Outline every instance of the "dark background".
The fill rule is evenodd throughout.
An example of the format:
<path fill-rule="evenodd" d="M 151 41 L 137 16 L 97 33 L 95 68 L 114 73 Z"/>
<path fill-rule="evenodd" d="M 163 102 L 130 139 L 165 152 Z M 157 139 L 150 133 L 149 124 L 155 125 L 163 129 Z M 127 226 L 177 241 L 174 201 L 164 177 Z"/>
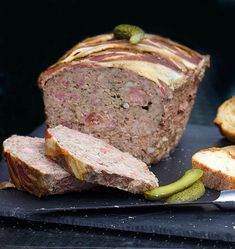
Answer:
<path fill-rule="evenodd" d="M 76 0 L 40 0 L 22 1 L 2 0 L 0 4 L 0 122 L 0 142 L 12 133 L 27 134 L 44 121 L 43 103 L 41 93 L 38 88 L 36 82 L 39 74 L 58 59 L 63 53 L 80 40 L 86 37 L 111 31 L 115 26 L 124 22 L 141 26 L 146 32 L 155 33 L 172 39 L 202 53 L 211 55 L 211 65 L 200 87 L 197 100 L 189 122 L 206 125 L 211 125 L 218 105 L 224 100 L 235 94 L 235 72 L 234 68 L 235 42 L 235 0 L 170 1 L 166 0 L 158 1 L 152 1 L 144 0 L 140 1 L 116 0 L 100 1 Z M 13 220 L 6 221 L 2 220 L 0 226 L 0 244 L 5 245 L 10 243 L 15 249 L 15 245 L 48 245 L 52 246 L 59 245 L 80 245 L 84 243 L 93 247 L 105 245 L 110 247 L 123 246 L 153 247 L 158 245 L 163 247 L 178 246 L 187 248 L 204 246 L 208 248 L 214 248 L 215 242 L 182 239 L 163 237 L 156 235 L 153 239 L 143 235 L 117 234 L 105 232 L 82 230 L 78 228 L 64 229 L 48 225 L 20 224 Z M 234 246 L 216 244 L 217 248 L 231 248 Z"/>
<path fill-rule="evenodd" d="M 25 134 L 44 121 L 43 104 L 42 97 L 36 83 L 39 74 L 58 59 L 63 53 L 80 40 L 86 37 L 111 31 L 116 24 L 127 23 L 139 25 L 147 32 L 159 34 L 184 44 L 205 54 L 211 54 L 211 68 L 207 72 L 206 77 L 202 84 L 194 111 L 195 117 L 191 122 L 202 124 L 211 125 L 216 108 L 220 102 L 234 94 L 234 81 L 235 73 L 234 69 L 235 19 L 235 1 L 230 0 L 198 1 L 127 1 L 110 0 L 106 1 L 79 1 L 71 0 L 61 1 L 57 0 L 37 1 L 15 1 L 7 0 L 0 3 L 0 106 L 0 139 L 2 140 L 13 133 Z"/>

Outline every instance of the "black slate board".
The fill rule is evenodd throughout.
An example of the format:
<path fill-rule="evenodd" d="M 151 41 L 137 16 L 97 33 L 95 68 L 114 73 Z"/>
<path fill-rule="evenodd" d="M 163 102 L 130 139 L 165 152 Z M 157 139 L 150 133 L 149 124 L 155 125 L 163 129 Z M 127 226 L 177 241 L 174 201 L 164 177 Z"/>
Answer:
<path fill-rule="evenodd" d="M 211 206 L 203 207 L 171 208 L 163 207 L 161 203 L 155 203 L 146 201 L 140 196 L 129 194 L 119 190 L 103 188 L 87 192 L 68 194 L 60 196 L 50 196 L 40 199 L 25 193 L 15 190 L 4 190 L 0 191 L 0 198 L 1 202 L 0 211 L 0 215 L 6 217 L 13 217 L 35 221 L 39 221 L 57 223 L 122 230 L 183 236 L 230 241 L 235 241 L 235 212 L 219 210 Z M 166 184 L 175 180 L 191 167 L 191 155 L 199 149 L 214 146 L 222 146 L 230 144 L 226 140 L 221 137 L 216 128 L 193 125 L 188 125 L 185 133 L 179 145 L 169 158 L 162 161 L 157 165 L 152 166 L 151 170 L 157 174 L 161 184 Z M 67 212 L 41 213 L 46 211 L 51 208 L 72 208 L 77 207 L 77 212 Z M 216 199 L 218 195 L 218 191 L 207 190 L 206 195 L 200 200 L 212 200 Z M 0 165 L 0 180 L 5 180 L 8 178 L 5 162 L 2 161 Z M 34 131 L 31 135 L 38 136 L 43 136 L 44 132 L 44 125 Z M 110 209 L 104 210 L 108 207 L 119 207 L 119 209 Z M 138 207 L 138 209 L 124 208 L 129 206 Z M 149 207 L 141 208 L 141 204 Z"/>

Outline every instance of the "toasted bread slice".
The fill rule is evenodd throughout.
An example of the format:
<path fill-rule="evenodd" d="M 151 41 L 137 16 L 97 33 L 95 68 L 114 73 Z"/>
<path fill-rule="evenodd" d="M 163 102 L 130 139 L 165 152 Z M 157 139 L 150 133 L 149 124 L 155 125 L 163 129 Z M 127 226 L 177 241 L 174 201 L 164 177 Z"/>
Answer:
<path fill-rule="evenodd" d="M 200 169 L 204 171 L 204 176 L 203 174 L 202 180 L 205 186 L 212 189 L 218 190 L 235 189 L 235 157 L 230 153 L 226 150 L 222 148 L 208 148 L 210 149 L 205 149 L 198 152 L 193 155 L 192 160 L 192 167 Z"/>
<path fill-rule="evenodd" d="M 219 128 L 222 134 L 228 139 L 233 142 L 235 142 L 235 96 L 227 100 L 218 108 L 217 115 L 214 121 L 214 122 Z"/>
<path fill-rule="evenodd" d="M 235 145 L 230 145 L 232 146 L 227 146 L 222 148 L 224 149 L 230 153 L 231 154 L 233 154 L 231 155 L 235 157 Z"/>
<path fill-rule="evenodd" d="M 158 181 L 154 174 L 150 171 L 145 163 L 135 158 L 128 153 L 124 153 L 100 139 L 60 125 L 54 128 L 47 129 L 45 150 L 47 155 L 58 162 L 59 164 L 63 165 L 65 169 L 81 180 L 106 186 L 116 188 L 134 193 L 143 193 L 144 191 L 152 189 L 158 186 Z"/>

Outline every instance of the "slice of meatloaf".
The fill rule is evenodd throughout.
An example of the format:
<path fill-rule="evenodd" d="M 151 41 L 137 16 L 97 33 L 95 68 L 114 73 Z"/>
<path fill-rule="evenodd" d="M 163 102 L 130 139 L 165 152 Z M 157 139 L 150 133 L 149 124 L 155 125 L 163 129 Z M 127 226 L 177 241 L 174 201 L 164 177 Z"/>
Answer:
<path fill-rule="evenodd" d="M 80 180 L 116 188 L 134 193 L 143 193 L 143 191 L 152 189 L 158 186 L 158 182 L 154 174 L 150 171 L 145 163 L 135 158 L 128 153 L 124 153 L 100 139 L 60 125 L 54 128 L 48 129 L 46 135 L 45 151 L 48 156 L 55 160 L 67 170 Z"/>
<path fill-rule="evenodd" d="M 3 146 L 3 152 L 7 160 L 10 177 L 11 181 L 17 189 L 26 191 L 39 197 L 44 195 L 55 194 L 61 194 L 66 192 L 75 191 L 79 191 L 90 188 L 91 184 L 86 183 L 77 179 L 62 168 L 55 162 L 49 158 L 45 156 L 44 152 L 45 148 L 44 139 L 12 135 L 11 137 L 4 141 Z"/>
<path fill-rule="evenodd" d="M 79 43 L 62 57 L 57 63 L 40 75 L 39 85 L 43 92 L 45 108 L 47 118 L 46 122 L 49 127 L 54 127 L 60 124 L 103 139 L 119 149 L 130 153 L 134 156 L 148 163 L 156 162 L 169 153 L 177 144 L 182 135 L 193 105 L 199 83 L 203 77 L 206 68 L 209 64 L 209 56 L 204 56 L 181 45 L 156 35 L 146 34 L 144 40 L 134 45 L 125 40 L 115 40 L 112 34 L 106 34 L 86 39 Z"/>

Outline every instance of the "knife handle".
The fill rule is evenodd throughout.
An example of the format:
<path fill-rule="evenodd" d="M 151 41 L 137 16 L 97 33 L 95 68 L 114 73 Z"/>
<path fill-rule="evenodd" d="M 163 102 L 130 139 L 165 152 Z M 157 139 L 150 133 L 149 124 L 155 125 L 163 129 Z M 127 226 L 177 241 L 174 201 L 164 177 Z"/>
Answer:
<path fill-rule="evenodd" d="M 212 203 L 218 207 L 222 209 L 227 209 L 234 210 L 235 208 L 235 190 L 233 189 L 231 190 L 227 190 L 221 191 L 219 197 L 215 200 Z"/>
<path fill-rule="evenodd" d="M 214 201 L 213 204 L 219 208 L 221 209 L 234 210 L 235 210 L 235 203 L 234 201 L 220 202 Z"/>

